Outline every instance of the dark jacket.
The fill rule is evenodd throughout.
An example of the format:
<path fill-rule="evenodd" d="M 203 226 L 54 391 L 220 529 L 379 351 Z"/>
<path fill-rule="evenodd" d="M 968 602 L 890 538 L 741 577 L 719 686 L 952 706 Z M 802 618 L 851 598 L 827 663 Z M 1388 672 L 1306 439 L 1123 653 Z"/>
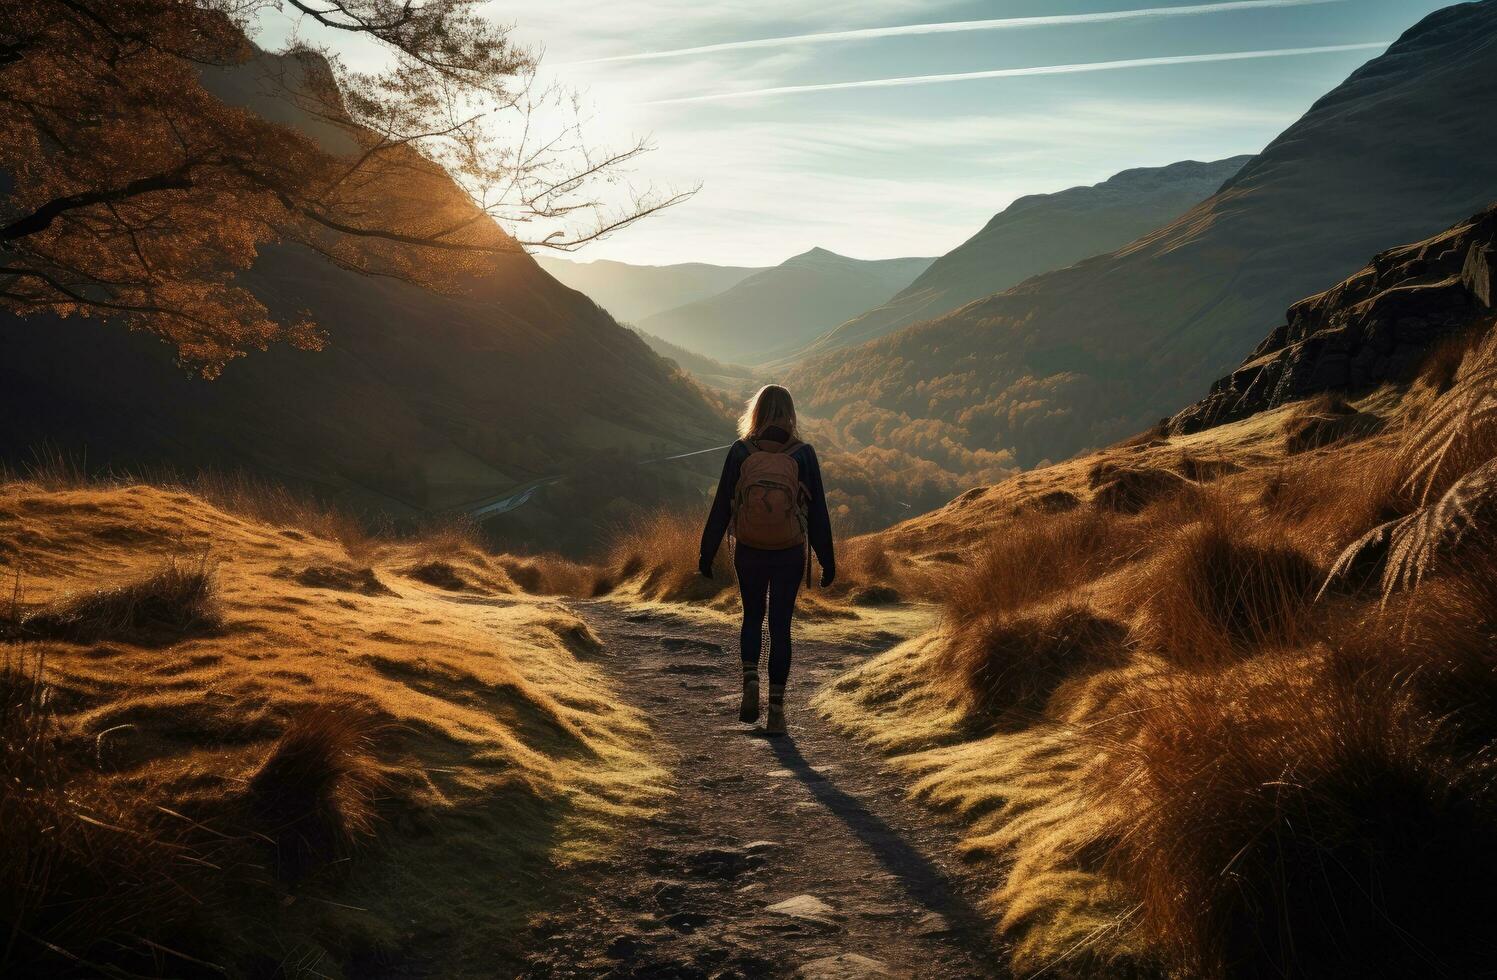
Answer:
<path fill-rule="evenodd" d="M 808 541 L 824 572 L 835 569 L 835 562 L 831 526 L 819 464 L 813 448 L 804 442 L 790 453 L 798 464 L 800 479 L 809 492 Z M 715 556 L 731 520 L 732 506 L 742 464 L 753 451 L 742 439 L 730 446 L 701 541 L 700 559 L 709 564 Z M 789 434 L 772 426 L 762 434 L 765 439 L 783 442 Z"/>

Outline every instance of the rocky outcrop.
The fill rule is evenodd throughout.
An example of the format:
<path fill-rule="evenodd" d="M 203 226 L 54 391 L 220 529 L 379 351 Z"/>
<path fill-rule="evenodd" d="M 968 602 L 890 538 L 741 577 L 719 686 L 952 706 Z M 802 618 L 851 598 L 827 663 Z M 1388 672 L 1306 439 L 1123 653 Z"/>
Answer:
<path fill-rule="evenodd" d="M 1289 310 L 1286 323 L 1275 329 L 1233 373 L 1217 381 L 1206 398 L 1178 414 L 1169 424 L 1172 433 L 1188 433 L 1241 419 L 1262 411 L 1325 392 L 1354 393 L 1386 384 L 1411 382 L 1433 347 L 1447 337 L 1473 327 L 1492 314 L 1497 292 L 1497 209 L 1496 205 L 1432 239 L 1380 253 L 1367 267 L 1329 291 L 1298 303 Z"/>

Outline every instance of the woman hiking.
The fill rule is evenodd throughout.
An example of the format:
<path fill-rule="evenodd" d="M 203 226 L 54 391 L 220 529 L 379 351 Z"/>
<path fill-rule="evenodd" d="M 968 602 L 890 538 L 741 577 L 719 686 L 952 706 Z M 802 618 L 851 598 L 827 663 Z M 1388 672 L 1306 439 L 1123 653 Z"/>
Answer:
<path fill-rule="evenodd" d="M 758 666 L 761 652 L 763 624 L 767 609 L 770 636 L 769 697 L 765 734 L 780 735 L 786 733 L 783 702 L 791 661 L 791 623 L 802 574 L 810 586 L 810 546 L 821 566 L 823 588 L 830 586 L 836 576 L 831 527 L 818 460 L 812 447 L 798 439 L 795 408 L 790 393 L 783 386 L 767 385 L 751 398 L 739 423 L 739 438 L 729 450 L 701 540 L 699 568 L 702 575 L 711 579 L 713 561 L 725 532 L 732 530 L 733 559 L 742 597 L 743 618 L 740 641 L 744 688 L 739 720 L 753 723 L 760 715 Z"/>

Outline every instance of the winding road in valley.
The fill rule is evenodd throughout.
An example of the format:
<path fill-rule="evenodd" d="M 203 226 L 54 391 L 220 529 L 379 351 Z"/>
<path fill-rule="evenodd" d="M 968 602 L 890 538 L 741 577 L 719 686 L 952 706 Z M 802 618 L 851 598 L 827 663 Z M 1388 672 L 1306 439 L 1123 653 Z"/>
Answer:
<path fill-rule="evenodd" d="M 661 753 L 674 770 L 676 793 L 617 860 L 593 870 L 581 882 L 575 903 L 537 923 L 526 978 L 821 978 L 919 977 L 936 980 L 1004 977 L 991 928 L 974 909 L 988 883 L 969 870 L 956 871 L 956 829 L 905 799 L 902 783 L 862 747 L 837 734 L 805 705 L 818 686 L 889 643 L 888 634 L 872 634 L 867 648 L 798 640 L 788 703 L 791 735 L 774 740 L 736 721 L 740 679 L 736 631 L 652 608 L 637 609 L 601 601 L 575 604 L 605 643 L 604 663 L 622 696 L 652 715 Z"/>
<path fill-rule="evenodd" d="M 554 475 L 536 479 L 485 498 L 449 508 L 449 513 L 462 514 L 474 520 L 483 520 L 510 512 L 529 502 L 540 489 L 566 479 L 566 475 Z M 637 461 L 636 465 L 651 465 L 684 459 L 728 449 L 732 443 L 663 457 Z"/>

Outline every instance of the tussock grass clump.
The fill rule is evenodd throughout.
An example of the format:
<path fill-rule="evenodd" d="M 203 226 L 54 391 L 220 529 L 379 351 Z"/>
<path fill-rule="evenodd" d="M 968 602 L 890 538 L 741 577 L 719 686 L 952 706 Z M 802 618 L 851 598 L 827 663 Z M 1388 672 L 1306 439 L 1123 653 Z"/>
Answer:
<path fill-rule="evenodd" d="M 439 559 L 429 559 L 403 569 L 403 574 L 417 581 L 448 591 L 463 591 L 470 585 L 450 562 Z"/>
<path fill-rule="evenodd" d="M 1140 546 L 1134 530 L 1115 516 L 1102 512 L 1086 510 L 1065 513 L 1043 520 L 1020 519 L 998 526 L 969 557 L 968 563 L 947 573 L 940 585 L 948 619 L 957 626 L 971 619 L 1004 614 L 1062 593 L 1073 592 L 1130 558 Z"/>
<path fill-rule="evenodd" d="M 1416 382 L 1436 395 L 1443 395 L 1451 389 L 1460 375 L 1464 362 L 1472 350 L 1478 347 L 1484 336 L 1484 329 L 1473 329 L 1459 332 L 1446 338 L 1432 348 L 1420 367 Z"/>
<path fill-rule="evenodd" d="M 293 720 L 248 783 L 246 799 L 252 823 L 275 845 L 281 875 L 294 879 L 314 867 L 347 855 L 360 840 L 371 837 L 375 828 L 375 803 L 388 784 L 374 751 L 374 744 L 382 729 L 357 702 L 343 700 L 306 706 Z"/>
<path fill-rule="evenodd" d="M 216 596 L 213 567 L 205 557 L 194 562 L 169 559 L 145 576 L 119 585 L 66 596 L 46 608 L 23 617 L 19 631 L 26 636 L 82 642 L 110 639 L 142 645 L 165 645 L 192 635 L 213 632 L 223 623 Z"/>
<path fill-rule="evenodd" d="M 1220 456 L 1198 456 L 1187 453 L 1182 455 L 1177 463 L 1179 474 L 1189 480 L 1200 483 L 1212 482 L 1221 478 L 1243 472 L 1244 466 Z"/>
<path fill-rule="evenodd" d="M 885 585 L 865 585 L 852 590 L 849 595 L 849 601 L 856 606 L 872 607 L 892 605 L 900 602 L 902 597 L 900 592 L 891 586 Z"/>
<path fill-rule="evenodd" d="M 1300 454 L 1341 442 L 1365 438 L 1382 430 L 1385 420 L 1378 415 L 1357 410 L 1341 393 L 1325 393 L 1308 400 L 1300 405 L 1283 424 L 1286 453 L 1292 455 Z"/>
<path fill-rule="evenodd" d="M 184 489 L 206 500 L 225 511 L 275 526 L 289 528 L 339 542 L 351 556 L 364 555 L 375 546 L 380 534 L 366 521 L 276 483 L 242 472 L 202 471 L 185 480 L 163 477 L 150 482 L 165 486 L 181 484 Z"/>
<path fill-rule="evenodd" d="M 552 595 L 576 598 L 586 598 L 608 593 L 613 585 L 605 573 L 592 566 L 553 555 L 519 557 L 507 556 L 499 560 L 505 571 L 520 589 L 533 595 Z"/>
<path fill-rule="evenodd" d="M 945 586 L 944 616 L 950 640 L 937 664 L 972 713 L 986 718 L 1040 713 L 1052 693 L 1069 677 L 1117 663 L 1123 655 L 1126 628 L 1091 609 L 1084 592 L 1088 585 L 1128 559 L 1137 547 L 1132 529 L 1116 516 L 1090 509 L 1056 515 L 1044 520 L 1020 520 L 993 533 L 973 555 L 971 565 L 949 574 Z"/>
<path fill-rule="evenodd" d="M 187 932 L 210 896 L 212 876 L 203 873 L 217 855 L 185 838 L 183 823 L 99 783 L 64 750 L 40 661 L 30 662 L 12 650 L 0 664 L 0 820 L 4 841 L 0 849 L 0 923 L 5 923 L 0 948 L 0 973 L 8 977 L 43 977 L 79 974 L 98 957 L 116 969 L 99 974 L 159 974 L 164 959 L 180 970 L 185 961 L 168 951 L 182 948 L 177 933 Z"/>
<path fill-rule="evenodd" d="M 1111 463 L 1103 463 L 1093 469 L 1088 480 L 1094 490 L 1093 503 L 1097 508 L 1123 514 L 1137 514 L 1156 502 L 1193 488 L 1193 483 L 1175 472 L 1163 468 L 1118 466 Z"/>
<path fill-rule="evenodd" d="M 1489 764 L 1448 751 L 1441 727 L 1389 672 L 1344 672 L 1335 665 L 1294 660 L 1216 675 L 1179 676 L 1136 697 L 1137 734 L 1095 785 L 1119 823 L 1106 868 L 1137 905 L 1137 925 L 1148 941 L 1193 975 L 1208 977 L 1465 977 L 1486 974 L 1497 945 L 1489 925 L 1496 910 L 1497 806 Z"/>
<path fill-rule="evenodd" d="M 1485 751 L 1497 729 L 1497 555 L 1489 547 L 1426 581 L 1395 602 L 1369 610 L 1355 628 L 1338 637 L 1333 652 L 1353 669 L 1394 671 L 1409 679 L 1408 687 L 1419 694 L 1430 713 L 1443 715 L 1451 732 L 1465 739 L 1473 750 Z"/>
<path fill-rule="evenodd" d="M 1209 663 L 1270 646 L 1291 645 L 1308 637 L 1313 618 L 1312 605 L 1323 579 L 1322 570 L 1301 551 L 1264 535 L 1250 534 L 1224 505 L 1212 504 L 1202 509 L 1198 519 L 1178 528 L 1160 552 L 1151 558 L 1137 588 L 1140 608 L 1139 633 L 1144 644 L 1178 664 Z"/>
<path fill-rule="evenodd" d="M 620 585 L 632 585 L 642 598 L 660 601 L 688 601 L 712 599 L 733 587 L 734 579 L 727 546 L 721 547 L 715 559 L 713 580 L 704 579 L 698 572 L 697 563 L 702 529 L 699 516 L 659 511 L 640 518 L 620 531 L 610 544 L 603 564 L 618 575 Z"/>
<path fill-rule="evenodd" d="M 1042 713 L 1052 696 L 1067 679 L 1122 663 L 1126 656 L 1127 628 L 1083 603 L 1061 602 L 1029 613 L 971 617 L 953 626 L 953 634 L 936 661 L 941 672 L 958 680 L 970 712 L 985 718 L 1029 722 Z"/>
<path fill-rule="evenodd" d="M 1291 459 L 1260 473 L 1252 474 L 1246 486 L 1260 513 L 1252 515 L 1251 525 L 1301 547 L 1318 564 L 1331 566 L 1347 547 L 1371 528 L 1402 517 L 1417 508 L 1413 496 L 1405 485 L 1394 459 L 1395 444 L 1384 436 L 1373 441 Z M 1366 577 L 1359 572 L 1354 578 L 1359 586 Z"/>

